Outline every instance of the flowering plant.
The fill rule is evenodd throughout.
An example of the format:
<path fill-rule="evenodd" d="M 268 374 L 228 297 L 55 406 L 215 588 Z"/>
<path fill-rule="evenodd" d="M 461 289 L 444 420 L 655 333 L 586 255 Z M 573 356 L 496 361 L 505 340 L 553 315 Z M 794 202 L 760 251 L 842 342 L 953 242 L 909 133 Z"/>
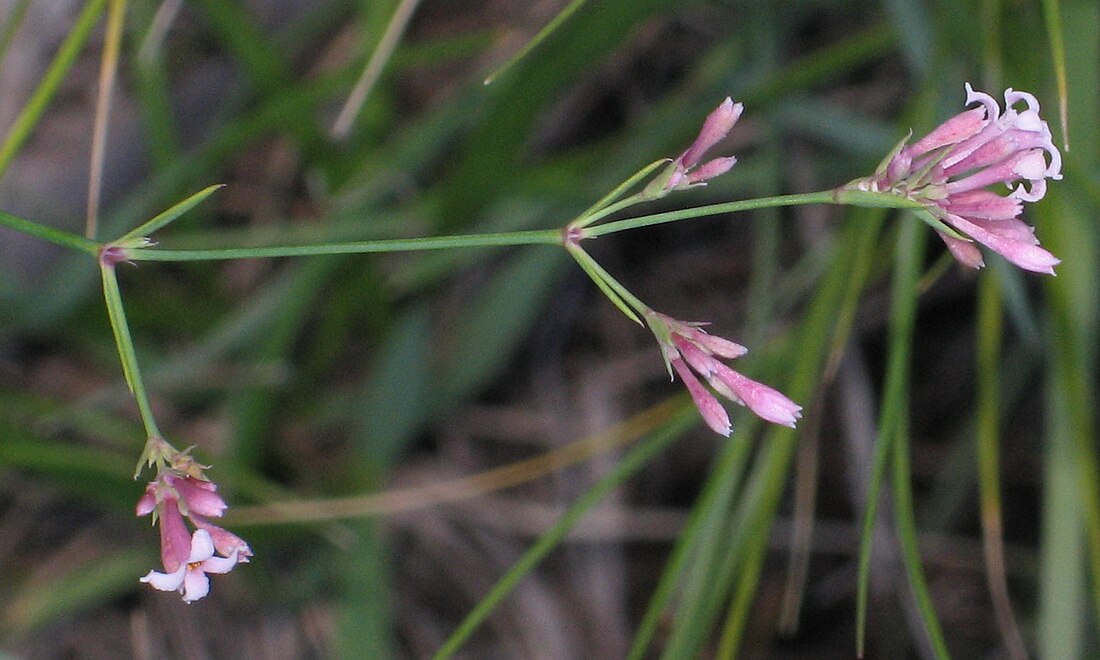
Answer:
<path fill-rule="evenodd" d="M 879 166 L 874 175 L 854 181 L 848 186 L 860 190 L 889 193 L 918 202 L 937 223 L 937 231 L 959 263 L 977 269 L 985 264 L 972 240 L 983 244 L 1024 270 L 1052 274 L 1059 260 L 1040 246 L 1033 229 L 1019 218 L 1025 202 L 1037 202 L 1046 194 L 1046 179 L 1061 180 L 1061 154 L 1053 142 L 1049 126 L 1039 115 L 1039 103 L 1033 95 L 1008 89 L 1004 92 L 1005 106 L 1003 114 L 995 98 L 966 84 L 966 104 L 980 104 L 951 118 L 910 146 L 905 138 Z M 1002 196 L 986 188 L 995 184 L 1005 184 L 1012 191 Z M 1014 107 L 1022 102 L 1027 108 L 1021 111 Z"/>

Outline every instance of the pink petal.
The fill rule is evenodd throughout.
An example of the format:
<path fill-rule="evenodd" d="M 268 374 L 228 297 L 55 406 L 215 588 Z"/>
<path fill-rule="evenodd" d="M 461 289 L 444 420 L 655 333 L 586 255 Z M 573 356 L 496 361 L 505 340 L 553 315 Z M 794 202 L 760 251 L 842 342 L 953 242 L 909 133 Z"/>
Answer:
<path fill-rule="evenodd" d="M 1034 159 L 1036 154 L 1032 152 L 1019 152 L 1000 162 L 961 179 L 949 182 L 945 187 L 949 195 L 981 188 L 997 183 L 1007 183 L 1025 178 L 1021 172 L 1031 172 L 1034 168 Z M 1045 170 L 1046 164 L 1044 160 L 1042 165 Z M 1038 160 L 1042 160 L 1041 155 Z"/>
<path fill-rule="evenodd" d="M 764 420 L 794 428 L 801 414 L 802 407 L 796 404 L 780 392 L 768 386 L 748 378 L 724 365 L 717 375 L 744 403 L 752 412 Z"/>
<path fill-rule="evenodd" d="M 709 149 L 726 137 L 740 116 L 743 110 L 743 105 L 739 103 L 733 103 L 731 98 L 727 97 L 717 108 L 708 115 L 696 139 L 688 149 L 679 157 L 678 162 L 683 165 L 684 169 L 691 169 L 696 165 L 705 153 Z"/>
<path fill-rule="evenodd" d="M 1024 100 L 1028 107 L 1028 111 L 1037 115 L 1040 109 L 1040 106 L 1035 96 L 1029 93 L 1025 92 L 1016 91 L 1011 88 L 1007 88 L 1004 95 L 1006 104 L 1006 108 L 1010 108 L 1015 105 L 1019 100 Z"/>
<path fill-rule="evenodd" d="M 1035 245 L 1039 244 L 1034 228 L 1017 218 L 1012 218 L 1005 220 L 991 220 L 967 217 L 966 221 L 972 226 L 977 226 L 993 235 L 1010 240 Z"/>
<path fill-rule="evenodd" d="M 997 101 L 990 95 L 973 89 L 969 82 L 965 83 L 966 96 L 966 106 L 978 101 L 985 107 L 988 117 L 992 120 L 996 120 L 1000 114 L 1000 107 Z"/>
<path fill-rule="evenodd" d="M 971 218 L 981 218 L 989 220 L 1006 220 L 1016 218 L 1022 212 L 1022 204 L 1020 200 L 1010 196 L 1002 196 L 987 190 L 976 190 L 954 194 L 946 200 L 946 209 L 951 213 Z"/>
<path fill-rule="evenodd" d="M 1061 261 L 1047 251 L 1031 241 L 1022 241 L 1004 237 L 990 232 L 984 228 L 963 218 L 951 216 L 951 223 L 970 236 L 1006 258 L 1010 262 L 1028 271 L 1054 275 L 1053 267 Z"/>
<path fill-rule="evenodd" d="M 717 399 L 705 388 L 690 370 L 681 358 L 671 360 L 672 366 L 680 376 L 706 424 L 717 433 L 728 438 L 731 431 L 728 414 Z"/>
<path fill-rule="evenodd" d="M 719 362 L 712 356 L 700 348 L 694 343 L 689 341 L 677 333 L 672 333 L 672 339 L 674 344 L 688 365 L 696 372 L 705 378 L 708 378 L 715 373 Z"/>
<path fill-rule="evenodd" d="M 956 260 L 963 265 L 975 269 L 979 269 L 984 266 L 984 262 L 981 252 L 972 242 L 956 238 L 940 232 L 937 233 L 945 243 L 947 247 Z"/>
<path fill-rule="evenodd" d="M 736 164 L 737 160 L 735 157 L 720 157 L 711 160 L 696 168 L 686 176 L 687 184 L 699 184 L 726 173 Z"/>
<path fill-rule="evenodd" d="M 941 147 L 957 143 L 978 133 L 987 123 L 985 108 L 973 108 L 956 115 L 943 123 L 926 136 L 909 147 L 909 153 L 913 156 L 919 156 Z"/>
<path fill-rule="evenodd" d="M 155 510 L 156 504 L 155 485 L 151 481 L 147 486 L 143 494 L 137 502 L 135 510 L 135 515 L 140 516 L 148 515 Z"/>
<path fill-rule="evenodd" d="M 167 571 L 171 573 L 176 571 L 180 566 L 186 562 L 191 550 L 191 536 L 188 531 L 174 499 L 168 499 L 163 502 L 159 515 L 162 563 Z"/>
<path fill-rule="evenodd" d="M 179 494 L 189 513 L 197 513 L 205 516 L 220 517 L 228 507 L 224 500 L 215 491 L 217 486 L 211 482 L 197 479 L 191 477 L 171 479 L 169 483 Z"/>
<path fill-rule="evenodd" d="M 208 532 L 218 553 L 224 556 L 236 555 L 240 563 L 247 563 L 253 555 L 249 545 L 238 536 L 218 526 L 213 524 L 199 516 L 192 516 L 192 522 L 201 529 Z"/>
<path fill-rule="evenodd" d="M 746 347 L 737 343 L 724 338 L 706 334 L 703 335 L 694 341 L 705 350 L 717 356 L 727 359 L 735 359 L 744 355 L 749 351 Z"/>

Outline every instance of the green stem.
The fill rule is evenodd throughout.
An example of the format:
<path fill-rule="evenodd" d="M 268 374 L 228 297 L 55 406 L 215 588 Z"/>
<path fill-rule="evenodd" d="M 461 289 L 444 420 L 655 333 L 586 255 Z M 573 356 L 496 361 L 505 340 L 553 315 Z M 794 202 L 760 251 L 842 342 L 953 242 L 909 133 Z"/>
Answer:
<path fill-rule="evenodd" d="M 110 265 L 101 265 L 101 270 L 105 302 L 126 381 L 137 402 L 144 427 L 149 438 L 160 438 L 161 434 L 157 426 L 141 376 L 132 338 L 128 326 L 114 267 Z"/>
<path fill-rule="evenodd" d="M 646 304 L 632 294 L 593 259 L 590 255 L 577 245 L 566 243 L 566 249 L 581 267 L 615 305 L 627 316 L 640 325 L 645 325 L 635 312 L 644 316 L 650 309 Z"/>
<path fill-rule="evenodd" d="M 763 208 L 820 203 L 835 203 L 834 191 L 821 191 L 813 193 L 785 195 L 717 204 L 661 213 L 614 221 L 585 230 L 585 237 L 595 237 L 642 227 L 668 223 L 687 219 Z"/>
<path fill-rule="evenodd" d="M 43 225 L 0 211 L 0 225 L 5 226 L 29 235 L 81 252 L 96 255 L 101 247 L 99 243 L 70 232 Z"/>
<path fill-rule="evenodd" d="M 641 202 L 652 201 L 658 198 L 643 190 L 624 199 L 620 199 L 626 192 L 647 177 L 655 170 L 669 161 L 665 158 L 648 164 L 618 186 L 574 219 L 568 223 L 567 227 L 577 229 L 586 227 L 615 212 Z"/>
<path fill-rule="evenodd" d="M 620 220 L 585 229 L 584 237 L 595 237 L 637 228 L 701 217 L 765 208 L 815 204 L 836 204 L 875 208 L 899 208 L 922 209 L 922 204 L 894 194 L 842 188 L 815 192 L 773 196 L 697 207 Z"/>
<path fill-rule="evenodd" d="M 345 254 L 382 253 L 433 250 L 452 248 L 535 245 L 562 245 L 561 231 L 555 229 L 419 238 L 375 240 L 359 242 L 243 248 L 232 248 L 181 250 L 165 250 L 153 248 L 132 248 L 127 251 L 128 259 L 134 261 L 185 261 L 224 260 Z"/>

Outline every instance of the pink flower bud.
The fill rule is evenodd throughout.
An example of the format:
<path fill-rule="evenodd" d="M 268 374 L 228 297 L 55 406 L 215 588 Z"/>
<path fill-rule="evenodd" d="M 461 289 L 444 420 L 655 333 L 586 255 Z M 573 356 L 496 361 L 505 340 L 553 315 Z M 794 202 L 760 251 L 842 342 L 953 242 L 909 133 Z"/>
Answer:
<path fill-rule="evenodd" d="M 963 265 L 975 269 L 979 269 L 985 266 L 981 252 L 973 242 L 953 237 L 938 231 L 937 233 L 945 243 L 947 247 L 956 260 Z"/>
<path fill-rule="evenodd" d="M 726 137 L 741 115 L 743 110 L 742 103 L 734 103 L 728 96 L 717 108 L 708 115 L 696 139 L 672 164 L 661 189 L 665 191 L 700 184 L 729 171 L 736 164 L 736 159 L 732 157 L 721 157 L 713 159 L 700 166 L 699 163 L 706 152 Z"/>
<path fill-rule="evenodd" d="M 167 478 L 168 482 L 178 493 L 188 514 L 196 513 L 204 516 L 221 517 L 227 508 L 226 502 L 216 493 L 216 485 L 211 482 L 189 476 L 184 478 Z"/>
<path fill-rule="evenodd" d="M 238 536 L 198 516 L 192 516 L 191 519 L 199 529 L 207 531 L 211 537 L 215 548 L 221 554 L 225 556 L 236 555 L 240 563 L 247 563 L 253 555 L 249 545 Z"/>
<path fill-rule="evenodd" d="M 717 433 L 725 437 L 730 436 L 731 428 L 727 412 L 716 398 L 705 388 L 681 359 L 675 359 L 670 362 L 687 389 L 695 405 L 706 424 Z"/>
<path fill-rule="evenodd" d="M 696 166 L 706 152 L 727 136 L 739 118 L 743 110 L 743 104 L 734 102 L 728 96 L 717 108 L 708 115 L 696 139 L 688 149 L 679 157 L 678 162 L 683 166 L 684 170 L 689 170 Z"/>
<path fill-rule="evenodd" d="M 716 397 L 705 387 L 696 375 L 701 376 L 720 395 L 737 404 L 744 405 L 764 420 L 793 427 L 800 416 L 801 407 L 774 389 L 750 379 L 731 369 L 716 357 L 731 359 L 743 355 L 747 349 L 736 343 L 707 333 L 700 328 L 698 323 L 682 322 L 651 310 L 644 316 L 659 342 L 666 361 L 684 383 L 701 416 L 710 428 L 721 435 L 728 436 L 731 432 L 729 415 Z"/>

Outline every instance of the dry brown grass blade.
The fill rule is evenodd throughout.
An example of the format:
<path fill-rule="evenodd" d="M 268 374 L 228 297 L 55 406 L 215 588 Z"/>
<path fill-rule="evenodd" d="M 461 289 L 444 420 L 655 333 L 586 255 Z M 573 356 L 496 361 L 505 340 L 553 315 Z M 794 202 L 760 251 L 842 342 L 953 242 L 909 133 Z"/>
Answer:
<path fill-rule="evenodd" d="M 108 15 L 105 42 L 101 62 L 91 153 L 86 218 L 85 236 L 90 239 L 96 239 L 98 232 L 99 211 L 108 128 L 113 94 L 117 73 L 121 41 L 126 10 L 126 0 L 111 0 L 108 7 Z"/>
<path fill-rule="evenodd" d="M 258 506 L 237 508 L 226 517 L 229 524 L 278 524 L 296 522 L 312 522 L 358 518 L 396 513 L 463 499 L 525 483 L 633 442 L 668 418 L 684 404 L 678 397 L 655 406 L 601 433 L 580 439 L 535 457 L 456 479 L 419 486 L 343 498 L 274 503 Z"/>

